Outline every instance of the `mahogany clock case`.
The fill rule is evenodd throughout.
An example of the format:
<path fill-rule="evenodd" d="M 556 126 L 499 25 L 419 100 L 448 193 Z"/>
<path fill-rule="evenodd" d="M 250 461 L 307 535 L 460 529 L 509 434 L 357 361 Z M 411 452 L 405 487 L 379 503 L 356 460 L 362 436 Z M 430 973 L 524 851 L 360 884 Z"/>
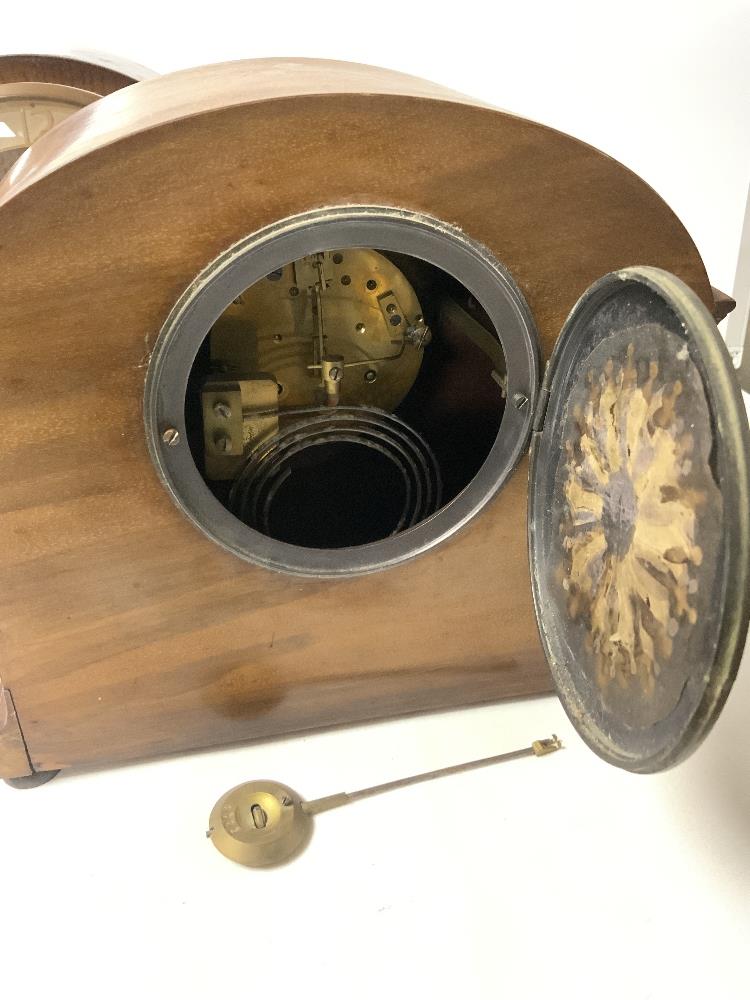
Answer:
<path fill-rule="evenodd" d="M 0 186 L 0 262 L 4 275 L 0 330 L 0 363 L 5 431 L 0 442 L 2 676 L 10 716 L 0 735 L 0 775 L 11 779 L 68 767 L 109 763 L 387 716 L 545 692 L 552 686 L 534 615 L 527 549 L 527 463 L 522 457 L 537 402 L 538 357 L 544 364 L 575 301 L 602 275 L 639 262 L 675 274 L 711 310 L 715 301 L 701 258 L 680 221 L 649 186 L 623 166 L 578 140 L 408 76 L 370 67 L 312 60 L 259 60 L 206 67 L 141 82 L 79 111 L 35 143 Z M 278 541 L 245 524 L 234 524 L 241 543 L 228 545 L 218 526 L 227 501 L 220 481 L 209 485 L 187 401 L 199 359 L 210 376 L 208 333 L 235 310 L 262 308 L 237 294 L 237 283 L 286 278 L 319 269 L 308 287 L 347 317 L 346 257 L 364 249 L 376 256 L 355 258 L 375 276 L 399 272 L 432 321 L 431 345 L 415 317 L 399 342 L 424 350 L 415 419 L 434 401 L 421 380 L 435 387 L 436 441 L 458 434 L 446 455 L 470 455 L 447 503 L 397 536 L 399 558 L 379 558 L 395 540 L 381 537 L 336 550 L 301 546 L 306 559 L 285 567 Z M 375 224 L 368 236 L 318 225 L 333 218 Z M 368 315 L 401 319 L 373 298 Z M 178 356 L 188 337 L 196 350 L 193 367 Z M 382 363 L 372 384 L 385 392 L 387 371 Z M 284 241 L 291 230 L 301 239 L 299 252 Z M 419 431 L 433 452 L 432 425 Z M 498 343 L 508 370 L 499 372 Z"/>

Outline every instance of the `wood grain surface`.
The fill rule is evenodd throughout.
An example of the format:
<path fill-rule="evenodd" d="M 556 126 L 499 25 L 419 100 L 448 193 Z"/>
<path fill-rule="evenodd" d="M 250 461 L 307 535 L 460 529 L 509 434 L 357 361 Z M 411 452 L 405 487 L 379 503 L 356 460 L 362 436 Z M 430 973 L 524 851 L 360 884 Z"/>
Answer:
<path fill-rule="evenodd" d="M 48 55 L 22 54 L 20 55 L 0 55 L 0 84 L 26 82 L 47 83 L 63 85 L 102 95 L 107 95 L 135 82 L 134 77 L 117 70 L 79 59 Z"/>
<path fill-rule="evenodd" d="M 9 690 L 0 688 L 0 719 L 6 719 L 5 723 L 0 729 L 0 777 L 11 777 L 15 778 L 29 776 L 32 771 L 11 694 Z"/>
<path fill-rule="evenodd" d="M 533 616 L 526 545 L 526 463 L 522 463 L 496 500 L 457 537 L 406 565 L 368 577 L 330 581 L 299 580 L 253 567 L 218 549 L 183 518 L 161 486 L 148 458 L 142 419 L 143 384 L 150 351 L 171 306 L 200 270 L 229 245 L 277 219 L 327 205 L 375 204 L 421 211 L 453 224 L 490 248 L 515 277 L 530 305 L 547 355 L 572 305 L 589 284 L 608 271 L 632 264 L 655 264 L 680 276 L 711 306 L 714 301 L 701 259 L 681 223 L 648 185 L 615 161 L 570 137 L 401 75 L 366 67 L 301 60 L 262 60 L 189 71 L 140 83 L 85 108 L 36 144 L 0 192 L 0 385 L 5 430 L 0 441 L 0 616 L 4 681 L 12 690 L 33 765 L 38 770 L 133 758 L 323 726 L 545 691 L 551 687 Z"/>

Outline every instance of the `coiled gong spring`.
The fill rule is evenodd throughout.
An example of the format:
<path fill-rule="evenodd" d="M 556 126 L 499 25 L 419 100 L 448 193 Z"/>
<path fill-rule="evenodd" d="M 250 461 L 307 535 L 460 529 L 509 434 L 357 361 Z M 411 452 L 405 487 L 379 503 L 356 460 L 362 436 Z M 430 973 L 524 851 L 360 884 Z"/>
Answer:
<path fill-rule="evenodd" d="M 234 514 L 246 524 L 271 537 L 276 537 L 273 527 L 274 504 L 284 485 L 297 468 L 315 461 L 314 449 L 322 449 L 321 454 L 325 454 L 325 446 L 359 446 L 377 454 L 390 463 L 393 483 L 397 483 L 400 502 L 396 509 L 395 524 L 380 537 L 396 534 L 427 518 L 440 507 L 442 491 L 440 469 L 431 448 L 420 434 L 397 416 L 380 409 L 365 406 L 303 407 L 287 412 L 292 421 L 254 447 L 236 477 L 230 490 L 229 505 Z M 372 482 L 373 503 L 377 504 L 377 482 Z"/>

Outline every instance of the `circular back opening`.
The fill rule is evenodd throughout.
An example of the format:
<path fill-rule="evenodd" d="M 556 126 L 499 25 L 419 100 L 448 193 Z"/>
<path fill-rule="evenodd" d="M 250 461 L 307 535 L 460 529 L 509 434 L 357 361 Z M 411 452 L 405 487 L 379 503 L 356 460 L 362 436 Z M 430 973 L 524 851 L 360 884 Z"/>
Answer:
<path fill-rule="evenodd" d="M 325 210 L 283 221 L 232 248 L 209 267 L 175 307 L 160 336 L 150 364 L 146 396 L 146 424 L 153 458 L 176 503 L 212 538 L 241 557 L 279 570 L 321 576 L 367 572 L 403 561 L 447 537 L 478 512 L 505 481 L 527 441 L 537 377 L 536 336 L 529 313 L 514 282 L 487 250 L 438 221 L 385 208 Z"/>

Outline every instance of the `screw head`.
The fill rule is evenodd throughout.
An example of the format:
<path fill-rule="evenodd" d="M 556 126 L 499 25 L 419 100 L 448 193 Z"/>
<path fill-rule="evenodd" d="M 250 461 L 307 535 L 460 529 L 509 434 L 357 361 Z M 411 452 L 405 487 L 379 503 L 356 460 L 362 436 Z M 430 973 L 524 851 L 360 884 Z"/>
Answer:
<path fill-rule="evenodd" d="M 365 372 L 364 379 L 366 383 L 371 384 L 375 382 L 377 378 L 377 371 L 370 369 Z"/>
<path fill-rule="evenodd" d="M 522 393 L 515 393 L 513 397 L 513 402 L 517 409 L 522 410 L 528 405 L 529 401 L 528 397 Z"/>
<path fill-rule="evenodd" d="M 214 437 L 214 444 L 218 452 L 226 453 L 230 451 L 232 446 L 231 438 L 226 434 L 219 433 Z"/>
<path fill-rule="evenodd" d="M 222 419 L 229 419 L 231 416 L 231 408 L 228 403 L 222 400 L 217 400 L 213 406 L 213 411 L 216 416 Z"/>
<path fill-rule="evenodd" d="M 357 323 L 355 328 L 357 333 L 364 334 L 366 331 L 366 327 L 364 323 L 360 322 L 358 323 Z"/>
<path fill-rule="evenodd" d="M 340 380 L 342 372 L 340 368 L 335 366 L 329 369 L 329 376 L 332 381 L 336 381 Z"/>
<path fill-rule="evenodd" d="M 180 438 L 179 431 L 173 427 L 167 427 L 162 434 L 162 439 L 165 444 L 169 446 L 176 446 L 179 442 Z"/>

